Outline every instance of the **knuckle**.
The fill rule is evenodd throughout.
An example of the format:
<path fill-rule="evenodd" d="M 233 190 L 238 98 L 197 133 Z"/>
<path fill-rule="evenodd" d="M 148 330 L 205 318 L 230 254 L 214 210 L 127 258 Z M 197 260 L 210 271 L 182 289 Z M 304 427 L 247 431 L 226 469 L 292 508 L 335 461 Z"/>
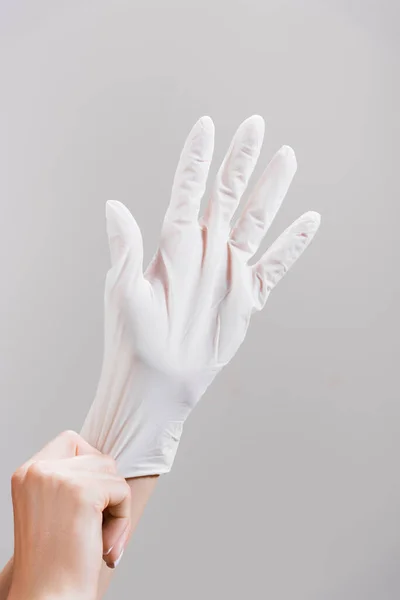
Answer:
<path fill-rule="evenodd" d="M 67 429 L 69 430 L 64 430 L 60 435 L 67 438 L 71 438 L 76 439 L 74 438 L 78 437 L 78 433 L 71 429 Z"/>
<path fill-rule="evenodd" d="M 116 461 L 112 456 L 108 455 L 103 455 L 103 460 L 107 470 L 108 470 L 112 473 L 116 473 L 117 472 L 117 468 Z"/>
<path fill-rule="evenodd" d="M 31 464 L 30 464 L 26 471 L 25 479 L 26 477 L 27 481 L 34 481 L 42 478 L 45 474 L 45 470 L 42 461 L 37 461 Z"/>
<path fill-rule="evenodd" d="M 11 483 L 12 489 L 14 489 L 19 488 L 22 484 L 24 480 L 25 474 L 25 470 L 23 467 L 19 467 L 12 475 L 11 479 Z"/>
<path fill-rule="evenodd" d="M 241 148 L 241 153 L 247 157 L 248 157 L 252 158 L 254 155 L 257 149 L 256 143 L 251 140 L 247 140 L 247 142 L 243 142 Z"/>
<path fill-rule="evenodd" d="M 75 444 L 76 440 L 79 438 L 79 434 L 73 430 L 64 430 L 59 436 L 72 444 Z"/>

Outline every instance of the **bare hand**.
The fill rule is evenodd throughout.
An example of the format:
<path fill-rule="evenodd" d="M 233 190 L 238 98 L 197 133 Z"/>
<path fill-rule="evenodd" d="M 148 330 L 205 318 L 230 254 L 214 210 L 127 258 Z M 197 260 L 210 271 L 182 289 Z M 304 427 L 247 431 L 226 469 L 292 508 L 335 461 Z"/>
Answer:
<path fill-rule="evenodd" d="M 15 543 L 13 580 L 9 600 L 54 598 L 95 599 L 96 595 L 102 559 L 111 567 L 115 566 L 124 548 L 130 532 L 130 489 L 124 478 L 119 476 L 113 459 L 95 450 L 76 433 L 68 431 L 60 435 L 14 473 L 12 480 L 12 493 L 14 513 L 14 531 Z"/>

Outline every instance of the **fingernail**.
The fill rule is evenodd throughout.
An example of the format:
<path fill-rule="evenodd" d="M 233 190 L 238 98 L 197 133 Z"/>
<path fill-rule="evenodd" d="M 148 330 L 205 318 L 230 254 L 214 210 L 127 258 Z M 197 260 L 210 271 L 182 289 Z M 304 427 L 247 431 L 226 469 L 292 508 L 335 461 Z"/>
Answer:
<path fill-rule="evenodd" d="M 110 568 L 115 569 L 118 565 L 119 564 L 124 553 L 124 549 L 123 549 L 120 554 L 118 558 L 115 562 L 111 563 L 110 562 L 107 566 Z"/>
<path fill-rule="evenodd" d="M 103 556 L 106 556 L 110 554 L 113 548 L 113 545 L 109 550 L 103 553 Z"/>

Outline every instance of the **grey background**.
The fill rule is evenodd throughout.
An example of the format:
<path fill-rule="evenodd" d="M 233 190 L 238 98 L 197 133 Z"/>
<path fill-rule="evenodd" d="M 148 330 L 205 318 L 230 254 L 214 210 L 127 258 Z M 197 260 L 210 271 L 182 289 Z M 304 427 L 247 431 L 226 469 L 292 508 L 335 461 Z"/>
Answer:
<path fill-rule="evenodd" d="M 217 136 L 213 175 L 239 122 L 257 112 L 267 121 L 266 141 L 256 176 L 280 144 L 291 144 L 297 152 L 299 169 L 285 204 L 265 243 L 271 240 L 300 213 L 311 208 L 323 214 L 322 228 L 311 248 L 272 295 L 264 312 L 255 316 L 246 341 L 232 363 L 216 381 L 187 424 L 173 472 L 161 480 L 113 583 L 107 598 L 203 599 L 208 598 L 270 598 L 276 600 L 397 600 L 400 594 L 400 406 L 398 390 L 399 218 L 398 180 L 400 111 L 399 64 L 399 5 L 395 0 L 171 1 L 0 1 L 0 204 L 1 293 L 0 298 L 0 447 L 1 513 L 0 562 L 4 564 L 12 550 L 12 519 L 8 479 L 15 468 L 62 429 L 80 427 L 94 394 L 101 364 L 103 283 L 108 264 L 103 203 L 115 198 L 128 204 L 142 228 L 148 260 L 154 252 L 181 146 L 195 120 L 206 113 L 215 120 Z"/>

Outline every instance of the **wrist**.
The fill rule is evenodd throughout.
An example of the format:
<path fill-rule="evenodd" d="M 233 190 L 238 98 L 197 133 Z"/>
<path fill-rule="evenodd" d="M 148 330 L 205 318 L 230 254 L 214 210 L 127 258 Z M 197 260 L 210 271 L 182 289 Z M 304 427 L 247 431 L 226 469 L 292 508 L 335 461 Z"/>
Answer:
<path fill-rule="evenodd" d="M 7 600 L 71 600 L 72 597 L 75 600 L 89 600 L 87 595 L 84 596 L 74 590 L 64 591 L 59 593 L 55 592 L 51 592 L 41 591 L 34 592 L 31 588 L 25 589 L 16 589 L 12 586 L 8 596 L 7 595 Z M 95 598 L 93 595 L 93 600 Z"/>
<path fill-rule="evenodd" d="M 87 416 L 81 432 L 82 436 L 93 446 L 116 459 L 119 471 L 126 478 L 163 474 L 170 470 L 175 457 L 182 431 L 183 425 L 192 406 L 198 399 L 196 391 L 177 377 L 157 371 L 125 354 L 125 358 L 116 360 L 109 357 L 103 366 L 99 384 L 94 401 Z"/>

